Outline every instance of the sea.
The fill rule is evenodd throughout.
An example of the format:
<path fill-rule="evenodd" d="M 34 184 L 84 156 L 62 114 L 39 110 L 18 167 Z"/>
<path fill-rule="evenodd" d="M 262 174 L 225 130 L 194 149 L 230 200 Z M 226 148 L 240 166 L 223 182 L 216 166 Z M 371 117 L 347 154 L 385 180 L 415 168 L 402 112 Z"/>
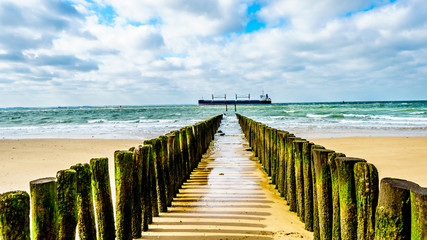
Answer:
<path fill-rule="evenodd" d="M 219 114 L 224 114 L 229 119 L 234 118 L 236 112 L 272 127 L 290 132 L 304 138 L 317 138 L 363 136 L 427 136 L 427 101 L 391 101 L 387 102 L 349 102 L 311 103 L 274 103 L 270 105 L 245 105 L 211 106 L 184 105 L 148 106 L 88 106 L 66 107 L 30 108 L 0 108 L 0 139 L 6 139 L 72 138 L 77 139 L 149 139 L 212 117 Z"/>

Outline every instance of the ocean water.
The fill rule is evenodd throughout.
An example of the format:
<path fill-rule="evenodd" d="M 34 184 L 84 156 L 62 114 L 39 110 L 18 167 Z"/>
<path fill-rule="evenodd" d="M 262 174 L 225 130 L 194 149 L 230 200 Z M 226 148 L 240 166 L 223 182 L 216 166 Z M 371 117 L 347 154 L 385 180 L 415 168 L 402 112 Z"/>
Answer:
<path fill-rule="evenodd" d="M 234 113 L 234 106 L 228 106 L 228 111 L 222 106 L 172 105 L 167 106 L 128 106 L 82 107 L 30 108 L 12 108 L 0 109 L 0 138 L 5 139 L 46 138 L 86 138 L 109 139 L 149 139 L 197 122 L 219 114 L 225 114 L 231 117 Z M 427 136 L 427 101 L 410 101 L 406 102 L 362 102 L 338 103 L 292 103 L 265 105 L 243 105 L 237 106 L 237 112 L 273 127 L 291 132 L 305 138 L 348 136 Z"/>

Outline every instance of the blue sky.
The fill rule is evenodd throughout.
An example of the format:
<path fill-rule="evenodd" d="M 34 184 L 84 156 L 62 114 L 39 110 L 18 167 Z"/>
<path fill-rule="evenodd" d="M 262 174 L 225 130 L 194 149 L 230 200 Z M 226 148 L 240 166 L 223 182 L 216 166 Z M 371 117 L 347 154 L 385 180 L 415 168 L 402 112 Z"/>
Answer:
<path fill-rule="evenodd" d="M 199 98 L 223 94 L 229 95 L 250 93 L 255 96 L 265 90 L 275 102 L 345 101 L 356 100 L 412 100 L 427 99 L 427 6 L 423 0 L 368 0 L 352 1 L 330 0 L 323 1 L 311 0 L 167 0 L 163 1 L 117 0 L 12 0 L 1 0 L 0 5 L 0 102 L 0 107 L 35 106 L 190 104 L 195 104 Z"/>

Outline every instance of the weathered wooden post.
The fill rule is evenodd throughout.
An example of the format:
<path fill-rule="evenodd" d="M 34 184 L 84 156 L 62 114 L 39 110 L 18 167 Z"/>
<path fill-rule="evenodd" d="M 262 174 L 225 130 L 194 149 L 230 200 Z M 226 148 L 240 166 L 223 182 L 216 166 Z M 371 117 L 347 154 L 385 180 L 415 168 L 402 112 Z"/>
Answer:
<path fill-rule="evenodd" d="M 166 135 L 167 139 L 167 160 L 168 170 L 169 170 L 167 174 L 169 177 L 169 184 L 167 185 L 168 201 L 168 207 L 172 206 L 172 201 L 174 197 L 176 192 L 175 189 L 176 180 L 175 161 L 175 133 L 173 132 L 171 133 Z"/>
<path fill-rule="evenodd" d="M 296 192 L 295 171 L 295 162 L 294 155 L 293 142 L 300 139 L 291 136 L 287 138 L 287 158 L 286 163 L 287 171 L 286 169 L 287 179 L 287 202 L 289 206 L 289 210 L 293 212 L 296 212 L 297 208 L 296 196 Z"/>
<path fill-rule="evenodd" d="M 358 162 L 367 162 L 363 159 L 358 158 L 342 157 L 338 157 L 336 160 L 338 164 L 338 174 L 339 188 L 340 210 L 341 232 L 341 239 L 357 239 L 357 214 L 355 189 L 354 170 L 354 164 Z"/>
<path fill-rule="evenodd" d="M 133 162 L 134 164 L 133 153 L 130 151 L 115 151 L 114 155 L 115 163 L 115 175 L 116 197 L 116 222 L 117 240 L 132 240 L 132 202 L 133 196 L 132 192 L 133 178 Z"/>
<path fill-rule="evenodd" d="M 265 163 L 264 168 L 268 176 L 271 176 L 271 134 L 272 130 L 270 127 L 266 127 L 265 132 L 265 155 L 264 160 L 265 158 L 264 165 Z"/>
<path fill-rule="evenodd" d="M 78 219 L 77 204 L 77 171 L 70 169 L 58 171 L 56 176 L 57 180 L 57 194 L 58 216 L 59 229 L 58 240 L 70 240 L 75 239 L 77 223 Z"/>
<path fill-rule="evenodd" d="M 375 211 L 378 203 L 379 185 L 378 173 L 376 167 L 372 164 L 364 162 L 359 162 L 354 165 L 354 173 L 356 193 L 357 213 L 357 240 L 373 240 L 375 232 Z"/>
<path fill-rule="evenodd" d="M 339 157 L 345 157 L 345 154 L 341 153 L 334 153 L 336 152 L 329 154 L 329 166 L 331 173 L 332 198 L 332 239 L 335 240 L 340 240 L 341 238 L 341 231 L 340 210 L 339 186 L 338 171 L 338 162 L 336 158 Z"/>
<path fill-rule="evenodd" d="M 384 178 L 381 180 L 378 204 L 375 219 L 375 240 L 387 240 L 410 239 L 411 233 L 411 219 L 410 188 L 420 187 L 416 184 L 405 180 L 390 178 Z"/>
<path fill-rule="evenodd" d="M 177 194 L 182 184 L 182 163 L 182 153 L 183 155 L 181 148 L 180 131 L 175 131 L 174 148 L 175 154 L 174 158 L 175 174 L 175 194 Z M 202 144 L 200 139 L 199 144 L 199 150 L 201 153 L 202 149 Z M 199 131 L 200 129 L 200 124 L 199 126 Z"/>
<path fill-rule="evenodd" d="M 147 155 L 148 165 L 148 170 L 149 184 L 148 188 L 150 192 L 150 199 L 148 200 L 152 203 L 149 206 L 152 212 L 152 213 L 149 217 L 149 223 L 152 223 L 152 217 L 158 217 L 159 215 L 158 193 L 157 187 L 156 172 L 156 157 L 155 155 L 153 146 L 154 140 L 146 140 L 148 141 L 144 141 L 144 148 L 147 148 L 147 152 L 148 156 Z"/>
<path fill-rule="evenodd" d="M 271 174 L 272 184 L 277 186 L 276 180 L 277 172 L 277 129 L 272 128 L 271 135 L 271 147 L 270 145 L 271 151 L 270 155 L 271 163 Z"/>
<path fill-rule="evenodd" d="M 111 193 L 109 172 L 108 169 L 108 158 L 94 158 L 90 160 L 90 165 L 92 173 L 92 182 L 96 214 L 97 229 L 98 235 L 98 240 L 114 240 L 116 235 L 115 234 L 115 226 L 113 208 Z"/>
<path fill-rule="evenodd" d="M 331 176 L 330 169 L 328 163 L 328 155 L 333 152 L 332 150 L 322 149 L 314 149 L 313 151 L 314 171 L 316 180 L 316 187 L 317 203 L 318 211 L 319 233 L 320 239 L 324 240 L 328 240 L 332 238 L 332 199 L 331 192 L 332 188 L 331 183 Z"/>
<path fill-rule="evenodd" d="M 0 239 L 30 240 L 30 221 L 29 217 L 30 211 L 30 198 L 27 192 L 23 191 L 10 191 L 12 192 L 7 192 L 0 195 Z"/>
<path fill-rule="evenodd" d="M 151 151 L 153 155 L 153 159 L 155 160 L 155 167 L 156 175 L 157 191 L 158 199 L 159 211 L 162 212 L 167 212 L 167 204 L 165 179 L 164 164 L 164 158 L 163 154 L 164 154 L 163 146 L 161 138 L 158 138 L 153 140 L 153 151 Z"/>
<path fill-rule="evenodd" d="M 151 178 L 152 180 L 150 165 L 150 154 L 149 152 L 151 149 L 150 145 L 145 145 L 143 146 L 139 146 L 139 155 L 137 156 L 142 159 L 138 161 L 142 163 L 142 179 L 141 183 L 142 203 L 142 210 L 143 214 L 142 221 L 142 231 L 148 231 L 148 224 L 152 222 L 152 203 L 151 199 L 152 189 L 152 183 Z"/>
<path fill-rule="evenodd" d="M 297 212 L 297 216 L 299 216 L 301 222 L 304 222 L 305 217 L 304 198 L 305 198 L 304 193 L 303 169 L 303 155 L 302 157 L 303 151 L 303 144 L 307 142 L 304 140 L 297 140 L 293 142 L 294 155 L 295 163 L 295 178 L 296 194 Z"/>
<path fill-rule="evenodd" d="M 181 178 L 180 185 L 182 185 L 187 178 L 188 168 L 188 160 L 189 156 L 188 153 L 187 141 L 187 137 L 185 129 L 180 129 L 180 142 L 181 156 L 180 160 L 181 160 L 180 166 L 181 164 Z"/>
<path fill-rule="evenodd" d="M 57 209 L 56 183 L 55 178 L 51 177 L 43 178 L 31 181 L 30 183 L 31 201 L 32 223 L 32 239 L 37 240 L 57 240 L 58 236 L 58 218 L 57 214 L 58 208 Z"/>
<path fill-rule="evenodd" d="M 278 180 L 277 185 L 278 183 L 278 189 L 280 193 L 281 198 L 282 197 L 286 194 L 284 194 L 284 190 L 285 166 L 286 146 L 285 148 L 286 137 L 288 134 L 288 132 L 280 131 L 278 135 L 278 150 L 279 148 L 278 155 Z"/>
<path fill-rule="evenodd" d="M 96 229 L 94 208 L 93 203 L 93 199 L 91 179 L 91 175 L 92 175 L 89 164 L 85 163 L 86 164 L 77 164 L 70 167 L 72 169 L 76 171 L 77 177 L 77 198 L 78 220 L 78 232 L 80 240 L 96 240 Z"/>
<path fill-rule="evenodd" d="M 136 148 L 132 147 L 129 151 L 131 151 L 133 155 L 132 183 L 132 190 L 131 188 L 132 196 L 132 238 L 140 238 L 142 230 L 143 206 L 142 186 L 143 182 L 143 159 L 141 156 L 141 146 Z"/>
<path fill-rule="evenodd" d="M 411 240 L 423 240 L 427 239 L 427 188 L 417 187 L 413 187 L 410 194 L 411 208 Z"/>
<path fill-rule="evenodd" d="M 160 154 L 161 160 L 161 169 L 163 173 L 164 195 L 166 207 L 165 212 L 167 211 L 167 207 L 170 206 L 173 198 L 173 192 L 171 193 L 169 192 L 170 184 L 170 168 L 169 170 L 170 164 L 167 162 L 169 161 L 168 150 L 168 140 L 167 136 L 160 136 L 159 138 L 161 145 L 161 150 Z"/>
<path fill-rule="evenodd" d="M 312 156 L 312 149 L 323 149 L 325 148 L 319 145 L 315 145 L 310 142 L 304 142 L 302 151 L 303 170 L 304 192 L 304 215 L 305 229 L 309 231 L 313 231 L 313 206 L 314 202 L 313 191 L 313 179 Z"/>

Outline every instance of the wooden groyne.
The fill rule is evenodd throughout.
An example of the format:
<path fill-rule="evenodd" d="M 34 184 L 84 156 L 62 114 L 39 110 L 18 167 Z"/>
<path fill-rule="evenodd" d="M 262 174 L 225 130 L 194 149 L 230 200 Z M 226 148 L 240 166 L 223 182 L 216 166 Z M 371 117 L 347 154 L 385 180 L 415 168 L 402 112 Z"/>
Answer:
<path fill-rule="evenodd" d="M 52 239 L 75 239 L 76 228 L 80 239 L 88 239 L 110 240 L 117 239 L 126 240 L 141 237 L 143 231 L 147 231 L 154 215 L 159 217 L 159 212 L 166 212 L 181 186 L 186 180 L 197 165 L 213 138 L 221 122 L 222 114 L 204 121 L 197 123 L 144 142 L 144 144 L 125 151 L 115 151 L 114 158 L 116 200 L 114 212 L 110 183 L 108 158 L 95 158 L 90 160 L 90 164 L 78 164 L 64 170 L 59 171 L 56 177 L 38 179 L 30 182 L 31 195 L 24 191 L 7 192 L 0 195 L 0 240 L 30 239 L 30 232 L 33 239 L 47 240 Z M 30 204 L 32 226 L 30 231 Z"/>
<path fill-rule="evenodd" d="M 427 188 L 422 188 L 418 184 L 400 179 L 386 178 L 382 179 L 380 185 L 376 167 L 362 159 L 349 157 L 297 137 L 292 133 L 272 128 L 241 115 L 237 114 L 242 129 L 252 149 L 279 192 L 289 206 L 290 211 L 296 212 L 308 231 L 313 231 L 314 239 L 329 240 L 350 240 L 355 239 L 362 240 L 385 240 L 396 239 L 427 240 Z"/>

